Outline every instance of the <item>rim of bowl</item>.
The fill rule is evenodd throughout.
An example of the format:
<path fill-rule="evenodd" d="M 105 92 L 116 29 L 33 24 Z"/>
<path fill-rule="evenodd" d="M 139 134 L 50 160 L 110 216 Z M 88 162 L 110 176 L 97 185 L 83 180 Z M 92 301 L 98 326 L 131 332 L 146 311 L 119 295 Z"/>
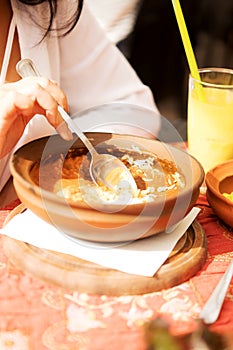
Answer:
<path fill-rule="evenodd" d="M 51 136 L 46 136 L 35 140 L 31 141 L 20 148 L 11 156 L 10 163 L 10 169 L 13 176 L 19 182 L 39 195 L 44 196 L 50 200 L 54 202 L 64 203 L 64 198 L 60 197 L 51 191 L 46 190 L 35 184 L 31 179 L 31 183 L 15 170 L 14 160 L 17 158 L 17 153 L 19 150 L 32 142 L 36 142 L 38 140 L 46 139 Z M 194 163 L 198 166 L 200 173 L 197 181 L 193 182 L 192 187 L 187 187 L 187 186 L 179 191 L 178 196 L 186 196 L 190 191 L 194 192 L 194 190 L 201 186 L 204 180 L 205 176 L 204 170 L 200 162 L 194 157 L 190 154 L 186 152 L 186 151 L 169 144 L 166 144 L 166 147 L 173 150 L 173 149 L 177 152 L 183 153 L 187 157 L 193 160 Z M 145 205 L 152 206 L 157 203 L 165 201 L 163 196 L 156 199 L 156 201 L 148 202 L 137 203 L 127 204 L 126 206 L 131 208 L 140 206 Z M 80 203 L 76 204 L 77 203 L 67 200 L 66 200 L 72 207 L 91 208 L 89 205 L 84 202 L 81 206 Z M 166 198 L 166 201 L 170 201 L 174 200 L 177 196 L 175 193 Z M 122 204 L 111 204 L 111 206 L 117 210 L 120 207 L 122 207 Z M 142 136 L 126 135 L 125 136 L 129 136 L 137 138 L 145 139 Z M 158 142 L 164 144 L 163 142 L 155 139 L 155 140 L 150 139 L 151 142 Z M 118 136 L 118 134 L 108 133 L 114 135 Z M 96 132 L 97 135 L 102 133 L 100 132 Z M 119 136 L 124 136 L 124 134 L 119 134 Z M 94 134 L 94 132 L 88 132 Z M 57 134 L 53 136 L 58 136 Z"/>

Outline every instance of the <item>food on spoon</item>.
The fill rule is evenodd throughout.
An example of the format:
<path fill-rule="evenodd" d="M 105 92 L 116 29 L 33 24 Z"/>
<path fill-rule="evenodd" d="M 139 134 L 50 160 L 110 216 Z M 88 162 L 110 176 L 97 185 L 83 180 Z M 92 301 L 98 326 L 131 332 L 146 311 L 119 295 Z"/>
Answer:
<path fill-rule="evenodd" d="M 132 192 L 128 193 L 125 187 L 116 191 L 110 189 L 104 186 L 96 186 L 92 180 L 89 173 L 90 159 L 85 148 L 71 148 L 66 156 L 63 154 L 54 154 L 49 156 L 41 162 L 35 163 L 31 171 L 31 176 L 34 182 L 41 187 L 69 200 L 73 202 L 87 202 L 108 204 L 109 203 L 121 204 L 130 201 L 130 203 L 143 203 L 153 201 L 159 196 L 166 194 L 167 195 L 177 193 L 185 184 L 184 177 L 173 161 L 162 159 L 153 154 L 134 151 L 135 150 L 128 151 L 112 148 L 107 149 L 108 153 L 113 154 L 119 158 L 126 166 L 130 171 L 137 185 L 137 191 L 132 194 Z"/>

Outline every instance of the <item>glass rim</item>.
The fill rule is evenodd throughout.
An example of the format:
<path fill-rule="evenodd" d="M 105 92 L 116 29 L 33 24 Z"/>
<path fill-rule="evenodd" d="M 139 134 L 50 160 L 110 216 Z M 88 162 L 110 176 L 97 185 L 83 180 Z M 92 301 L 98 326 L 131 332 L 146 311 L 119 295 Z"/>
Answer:
<path fill-rule="evenodd" d="M 233 69 L 228 68 L 214 67 L 209 67 L 205 68 L 199 68 L 198 71 L 200 74 L 204 73 L 208 73 L 208 72 L 212 73 L 216 72 L 219 73 L 223 73 L 228 74 L 233 76 Z M 206 82 L 196 78 L 194 78 L 190 73 L 189 78 L 189 79 L 198 83 L 205 86 L 223 88 L 233 88 L 233 83 L 231 84 L 222 84 Z M 233 82 L 233 77 L 232 80 Z"/>

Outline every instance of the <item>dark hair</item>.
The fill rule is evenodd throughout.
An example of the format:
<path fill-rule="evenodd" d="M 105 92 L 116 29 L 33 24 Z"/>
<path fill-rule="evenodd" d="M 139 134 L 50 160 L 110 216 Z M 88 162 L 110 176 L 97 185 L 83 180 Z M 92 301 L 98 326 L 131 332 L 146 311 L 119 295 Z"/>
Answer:
<path fill-rule="evenodd" d="M 48 25 L 43 36 L 44 39 L 50 31 L 54 30 L 52 28 L 53 22 L 56 16 L 58 8 L 58 4 L 59 0 L 18 0 L 19 2 L 29 6 L 34 6 L 39 5 L 43 3 L 47 3 L 49 8 L 49 18 Z M 69 33 L 70 33 L 77 23 L 81 14 L 82 9 L 84 0 L 77 0 L 77 7 L 74 13 L 72 13 L 71 17 L 67 20 L 65 25 L 61 25 L 61 27 L 56 29 L 59 31 L 59 29 L 62 33 L 61 35 L 63 36 Z"/>

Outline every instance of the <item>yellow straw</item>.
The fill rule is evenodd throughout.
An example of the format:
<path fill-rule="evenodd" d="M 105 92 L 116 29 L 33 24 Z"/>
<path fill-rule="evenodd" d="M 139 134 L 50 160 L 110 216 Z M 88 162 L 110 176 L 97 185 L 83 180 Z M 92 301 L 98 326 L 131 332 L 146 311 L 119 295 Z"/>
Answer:
<path fill-rule="evenodd" d="M 197 80 L 201 81 L 199 73 L 198 68 L 194 54 L 191 44 L 187 29 L 182 11 L 179 0 L 172 0 L 172 2 L 176 17 L 181 36 L 186 54 L 191 74 L 192 77 Z"/>

